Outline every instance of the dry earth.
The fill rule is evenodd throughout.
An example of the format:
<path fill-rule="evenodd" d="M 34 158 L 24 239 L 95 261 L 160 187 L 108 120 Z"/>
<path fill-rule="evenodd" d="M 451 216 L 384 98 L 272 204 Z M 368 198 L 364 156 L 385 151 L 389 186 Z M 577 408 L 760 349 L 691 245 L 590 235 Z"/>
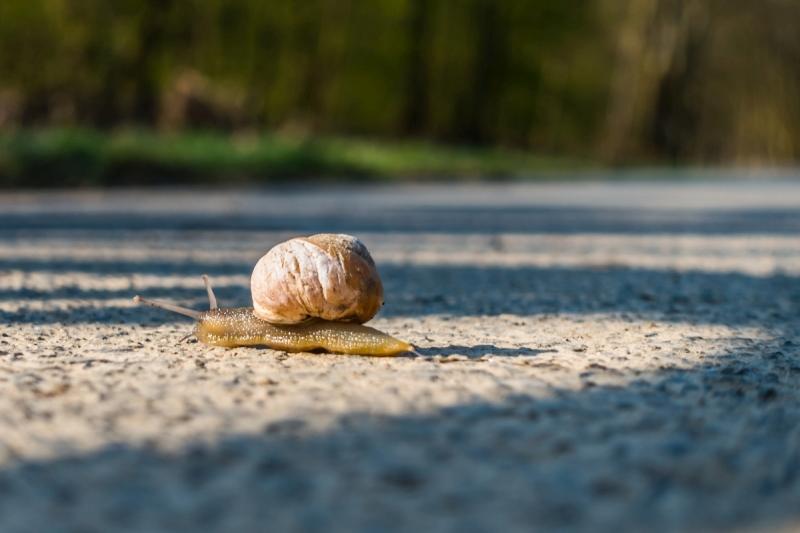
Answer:
<path fill-rule="evenodd" d="M 800 530 L 800 181 L 759 181 L 586 183 L 571 185 L 426 186 L 253 191 L 128 191 L 0 194 L 0 531 L 415 531 L 648 530 Z M 372 249 L 385 281 L 388 303 L 374 325 L 419 346 L 420 356 L 379 359 L 247 349 L 224 350 L 179 340 L 192 329 L 188 320 L 131 303 L 133 293 L 168 299 L 201 308 L 206 304 L 200 274 L 211 274 L 223 304 L 247 305 L 249 271 L 265 249 L 288 236 L 319 231 L 345 231 L 358 235 Z"/>

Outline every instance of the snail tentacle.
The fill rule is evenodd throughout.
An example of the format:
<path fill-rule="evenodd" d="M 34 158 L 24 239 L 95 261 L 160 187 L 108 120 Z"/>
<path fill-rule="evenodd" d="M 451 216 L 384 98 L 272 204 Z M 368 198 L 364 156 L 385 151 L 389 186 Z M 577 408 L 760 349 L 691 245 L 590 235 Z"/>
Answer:
<path fill-rule="evenodd" d="M 218 303 L 211 284 L 209 276 L 207 274 L 203 274 L 202 278 L 204 282 L 207 291 L 209 302 L 209 310 L 214 310 L 218 308 Z"/>
<path fill-rule="evenodd" d="M 188 308 L 167 302 L 156 300 L 145 299 L 138 295 L 133 298 L 133 302 L 144 304 L 149 306 L 166 310 L 199 320 L 201 316 L 201 312 Z"/>

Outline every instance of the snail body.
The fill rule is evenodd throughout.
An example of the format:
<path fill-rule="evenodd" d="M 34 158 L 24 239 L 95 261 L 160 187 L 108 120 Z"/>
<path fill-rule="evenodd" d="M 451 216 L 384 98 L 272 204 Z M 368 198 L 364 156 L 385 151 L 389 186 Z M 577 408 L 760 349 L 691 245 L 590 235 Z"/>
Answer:
<path fill-rule="evenodd" d="M 224 347 L 253 346 L 266 346 L 273 349 L 291 352 L 307 352 L 322 351 L 355 355 L 374 356 L 389 356 L 414 350 L 411 345 L 372 328 L 360 324 L 322 320 L 312 320 L 298 325 L 276 325 L 257 318 L 252 308 L 224 308 L 201 313 L 196 326 L 195 334 L 200 341 L 211 345 Z"/>
<path fill-rule="evenodd" d="M 264 255 L 255 267 L 250 281 L 254 307 L 219 308 L 208 278 L 204 278 L 211 308 L 207 311 L 197 311 L 166 302 L 146 300 L 136 295 L 134 301 L 185 315 L 197 320 L 194 335 L 203 343 L 221 347 L 260 346 L 291 352 L 323 351 L 366 356 L 390 356 L 413 351 L 412 345 L 362 324 L 373 317 L 383 303 L 383 288 L 374 263 L 362 242 L 348 235 L 322 234 L 283 242 Z"/>

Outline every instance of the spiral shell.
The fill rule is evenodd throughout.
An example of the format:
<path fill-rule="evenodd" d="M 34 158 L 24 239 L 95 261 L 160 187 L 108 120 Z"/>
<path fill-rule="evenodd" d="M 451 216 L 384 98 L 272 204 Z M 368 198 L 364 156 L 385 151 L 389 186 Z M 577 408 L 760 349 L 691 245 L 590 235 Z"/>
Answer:
<path fill-rule="evenodd" d="M 383 287 L 375 263 L 363 243 L 353 236 L 342 234 L 318 234 L 307 237 L 295 238 L 279 244 L 268 251 L 256 264 L 251 277 L 251 292 L 255 316 L 273 324 L 298 324 L 313 318 L 337 321 L 364 323 L 374 317 L 383 303 Z"/>

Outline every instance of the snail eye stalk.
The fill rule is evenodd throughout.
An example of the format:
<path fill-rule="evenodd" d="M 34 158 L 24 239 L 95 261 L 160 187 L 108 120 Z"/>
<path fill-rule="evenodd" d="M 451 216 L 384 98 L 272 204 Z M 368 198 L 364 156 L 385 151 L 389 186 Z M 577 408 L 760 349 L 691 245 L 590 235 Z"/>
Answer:
<path fill-rule="evenodd" d="M 205 274 L 202 276 L 207 292 L 210 306 L 210 310 L 214 310 L 218 309 L 218 305 L 217 300 L 212 288 L 209 276 Z"/>
<path fill-rule="evenodd" d="M 153 307 L 170 311 L 198 320 L 201 314 L 200 312 L 184 307 L 167 302 L 156 300 L 149 300 L 137 295 L 132 299 L 135 303 L 147 305 Z"/>

